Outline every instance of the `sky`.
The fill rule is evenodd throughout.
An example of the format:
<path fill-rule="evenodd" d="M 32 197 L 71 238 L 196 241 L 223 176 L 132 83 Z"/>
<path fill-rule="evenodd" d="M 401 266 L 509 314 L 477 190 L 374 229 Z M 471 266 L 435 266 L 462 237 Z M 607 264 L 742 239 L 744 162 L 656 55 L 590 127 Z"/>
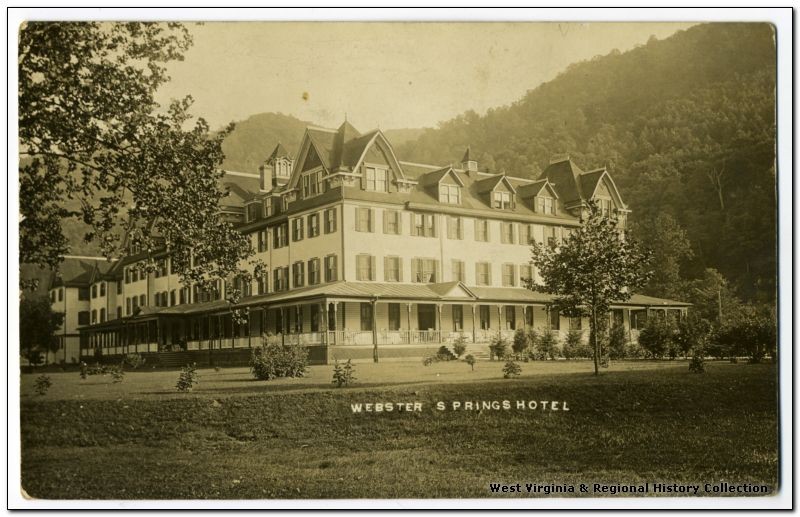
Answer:
<path fill-rule="evenodd" d="M 648 41 L 652 35 L 661 40 L 694 24 L 688 23 L 485 23 L 398 22 L 394 23 L 294 22 L 210 22 L 189 26 L 195 42 L 182 61 L 167 65 L 172 80 L 159 91 L 158 99 L 162 104 L 190 93 L 195 101 L 193 113 L 206 119 L 214 129 L 261 112 L 281 112 L 325 127 L 337 127 L 345 117 L 357 127 L 387 129 L 432 127 L 470 109 L 482 114 L 489 108 L 510 104 L 538 85 L 555 77 L 573 63 L 618 50 L 623 52 Z"/>

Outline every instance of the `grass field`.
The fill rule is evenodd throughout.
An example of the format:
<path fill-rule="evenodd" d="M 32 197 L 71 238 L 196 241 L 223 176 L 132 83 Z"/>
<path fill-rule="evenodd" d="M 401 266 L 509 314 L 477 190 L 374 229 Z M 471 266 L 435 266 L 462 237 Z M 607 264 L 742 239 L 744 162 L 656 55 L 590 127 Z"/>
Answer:
<path fill-rule="evenodd" d="M 129 372 L 121 384 L 111 384 L 111 377 L 91 377 L 83 382 L 75 372 L 50 374 L 54 386 L 42 398 L 32 392 L 35 375 L 23 374 L 21 410 L 23 488 L 33 497 L 82 499 L 185 498 L 354 498 L 507 497 L 520 494 L 492 494 L 489 483 L 630 483 L 658 482 L 699 484 L 720 482 L 777 485 L 778 460 L 776 373 L 774 365 L 711 363 L 705 375 L 689 374 L 686 362 L 619 362 L 595 379 L 589 362 L 524 363 L 522 378 L 502 380 L 501 363 L 478 362 L 473 373 L 465 363 L 440 363 L 424 368 L 419 361 L 356 365 L 357 385 L 351 388 L 331 388 L 331 366 L 313 366 L 307 378 L 265 382 L 252 381 L 246 369 L 201 370 L 199 386 L 190 394 L 175 393 L 176 371 Z M 452 410 L 452 401 L 563 401 L 558 411 L 510 409 Z M 423 410 L 353 414 L 351 403 L 419 402 Z M 448 409 L 435 409 L 440 400 Z"/>

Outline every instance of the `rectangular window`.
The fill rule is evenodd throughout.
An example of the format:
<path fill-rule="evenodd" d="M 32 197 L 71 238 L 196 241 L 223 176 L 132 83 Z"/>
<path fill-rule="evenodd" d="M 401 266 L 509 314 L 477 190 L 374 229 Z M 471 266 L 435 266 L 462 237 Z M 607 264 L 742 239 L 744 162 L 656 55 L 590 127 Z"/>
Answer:
<path fill-rule="evenodd" d="M 333 208 L 325 210 L 325 233 L 327 234 L 336 232 L 337 228 L 337 212 L 336 208 Z"/>
<path fill-rule="evenodd" d="M 268 273 L 264 271 L 264 273 L 256 277 L 257 289 L 257 294 L 262 295 L 267 294 L 268 290 Z"/>
<path fill-rule="evenodd" d="M 100 323 L 102 323 L 106 321 L 106 312 L 105 308 L 101 308 L 99 313 Z"/>
<path fill-rule="evenodd" d="M 477 262 L 476 265 L 476 285 L 482 286 L 486 286 L 491 285 L 491 274 L 490 263 L 486 262 Z"/>
<path fill-rule="evenodd" d="M 490 306 L 486 305 L 479 305 L 480 329 L 482 330 L 486 330 L 490 329 Z"/>
<path fill-rule="evenodd" d="M 521 223 L 519 226 L 519 244 L 526 245 L 531 245 L 534 239 L 534 232 L 533 234 L 534 225 Z"/>
<path fill-rule="evenodd" d="M 401 282 L 401 267 L 400 265 L 401 261 L 400 257 L 385 257 L 384 262 L 384 276 L 386 282 Z"/>
<path fill-rule="evenodd" d="M 646 325 L 647 321 L 647 310 L 630 310 L 630 320 L 631 328 L 639 330 L 643 329 Z"/>
<path fill-rule="evenodd" d="M 437 282 L 438 260 L 427 258 L 414 258 L 412 261 L 412 282 L 419 283 L 433 283 Z"/>
<path fill-rule="evenodd" d="M 330 255 L 325 257 L 325 282 L 332 282 L 338 280 L 337 259 L 337 255 Z"/>
<path fill-rule="evenodd" d="M 386 192 L 388 189 L 388 171 L 387 169 L 372 167 L 365 167 L 365 189 L 371 191 Z"/>
<path fill-rule="evenodd" d="M 527 306 L 525 308 L 524 306 L 524 311 L 525 325 L 532 328 L 534 324 L 534 316 L 533 307 Z"/>
<path fill-rule="evenodd" d="M 301 241 L 304 237 L 304 218 L 297 218 L 292 221 L 292 228 L 293 232 L 292 237 L 293 242 Z"/>
<path fill-rule="evenodd" d="M 482 242 L 489 242 L 489 221 L 484 219 L 474 219 L 475 229 L 475 240 Z"/>
<path fill-rule="evenodd" d="M 106 284 L 105 282 L 101 282 L 100 285 L 100 290 L 99 294 L 101 297 L 106 295 Z"/>
<path fill-rule="evenodd" d="M 516 286 L 516 282 L 515 267 L 513 264 L 503 264 L 502 269 L 503 267 L 502 285 L 505 287 L 512 287 Z"/>
<path fill-rule="evenodd" d="M 89 300 L 89 288 L 84 287 L 80 287 L 78 291 L 78 300 Z"/>
<path fill-rule="evenodd" d="M 507 330 L 516 330 L 516 310 L 515 306 L 511 305 L 512 306 L 505 306 L 505 322 Z"/>
<path fill-rule="evenodd" d="M 493 192 L 493 208 L 500 209 L 511 209 L 511 193 L 507 192 Z"/>
<path fill-rule="evenodd" d="M 273 249 L 278 249 L 284 247 L 288 244 L 288 221 L 273 228 Z"/>
<path fill-rule="evenodd" d="M 56 291 L 54 290 L 53 289 L 50 293 L 50 299 L 51 303 L 55 303 L 56 299 Z"/>
<path fill-rule="evenodd" d="M 315 213 L 308 216 L 308 237 L 311 238 L 318 236 L 320 234 L 319 213 Z"/>
<path fill-rule="evenodd" d="M 453 327 L 453 331 L 458 332 L 463 331 L 463 306 L 459 305 L 452 305 L 452 313 Z"/>
<path fill-rule="evenodd" d="M 321 274 L 320 267 L 320 262 L 319 258 L 313 258 L 308 261 L 308 275 L 309 285 L 316 285 L 320 283 L 320 278 Z"/>
<path fill-rule="evenodd" d="M 302 260 L 293 264 L 293 288 L 303 287 L 304 283 L 304 269 L 305 264 Z"/>
<path fill-rule="evenodd" d="M 436 237 L 436 219 L 434 214 L 413 214 L 413 220 L 412 235 L 430 237 Z"/>
<path fill-rule="evenodd" d="M 323 187 L 320 170 L 303 176 L 303 198 L 306 198 L 314 196 L 323 192 Z"/>
<path fill-rule="evenodd" d="M 569 320 L 569 330 L 581 330 L 582 328 L 582 318 L 578 317 L 570 317 Z"/>
<path fill-rule="evenodd" d="M 357 207 L 356 210 L 356 231 L 363 232 L 374 232 L 373 221 L 373 210 L 369 208 Z"/>
<path fill-rule="evenodd" d="M 132 282 L 134 282 L 134 283 L 139 281 L 139 271 L 137 267 L 133 267 L 132 270 Z M 142 274 L 142 279 L 144 279 L 144 274 Z"/>
<path fill-rule="evenodd" d="M 122 306 L 117 306 L 116 311 L 116 318 L 118 319 L 122 318 Z"/>
<path fill-rule="evenodd" d="M 544 242 L 549 246 L 558 246 L 557 235 L 557 228 L 554 226 L 544 226 Z"/>
<path fill-rule="evenodd" d="M 91 323 L 93 324 L 97 323 L 97 312 L 96 310 L 92 310 L 91 313 Z"/>
<path fill-rule="evenodd" d="M 520 285 L 523 287 L 529 287 L 533 279 L 533 264 L 523 264 L 519 266 L 520 278 Z"/>
<path fill-rule="evenodd" d="M 95 284 L 91 286 L 91 298 L 93 299 L 97 298 L 97 285 Z"/>
<path fill-rule="evenodd" d="M 501 243 L 508 244 L 515 244 L 515 238 L 514 223 L 506 222 L 501 222 Z"/>
<path fill-rule="evenodd" d="M 388 303 L 388 330 L 392 331 L 396 331 L 400 330 L 401 326 L 401 308 L 400 304 L 396 303 Z"/>
<path fill-rule="evenodd" d="M 441 203 L 454 204 L 460 204 L 461 199 L 460 192 L 460 187 L 455 185 L 445 185 L 443 184 L 439 186 L 439 200 Z"/>
<path fill-rule="evenodd" d="M 132 313 L 131 299 L 130 298 L 126 298 L 126 315 L 131 315 Z"/>
<path fill-rule="evenodd" d="M 143 307 L 147 306 L 147 302 L 146 295 L 142 294 L 139 298 L 139 304 L 142 308 Z"/>
<path fill-rule="evenodd" d="M 356 274 L 357 280 L 364 281 L 375 281 L 375 257 L 370 255 L 361 254 L 356 256 L 356 265 L 357 269 Z"/>
<path fill-rule="evenodd" d="M 116 283 L 115 281 L 116 287 L 116 294 L 122 294 L 122 283 L 121 281 L 117 281 Z"/>
<path fill-rule="evenodd" d="M 549 313 L 550 322 L 550 326 L 551 330 L 560 330 L 560 316 L 559 312 L 554 310 L 550 310 Z"/>
<path fill-rule="evenodd" d="M 247 204 L 247 221 L 252 222 L 257 220 L 261 218 L 261 213 L 262 205 L 260 202 L 258 202 Z"/>
<path fill-rule="evenodd" d="M 401 232 L 401 227 L 400 223 L 401 219 L 400 212 L 396 210 L 383 210 L 383 233 L 388 234 L 399 235 Z"/>
<path fill-rule="evenodd" d="M 311 326 L 310 331 L 313 332 L 320 332 L 321 323 L 320 306 L 316 304 L 310 305 L 310 322 Z"/>
<path fill-rule="evenodd" d="M 63 301 L 63 288 L 59 288 L 58 291 L 58 301 Z"/>
<path fill-rule="evenodd" d="M 448 239 L 455 240 L 459 240 L 463 239 L 463 218 L 456 216 L 447 216 L 447 235 Z"/>
<path fill-rule="evenodd" d="M 87 311 L 82 311 L 78 312 L 78 324 L 81 325 L 88 325 L 90 322 L 90 313 Z"/>
<path fill-rule="evenodd" d="M 452 260 L 451 266 L 452 270 L 452 277 L 451 281 L 457 281 L 466 282 L 465 273 L 465 265 L 464 261 L 460 260 Z"/>
<path fill-rule="evenodd" d="M 537 213 L 555 215 L 555 210 L 556 204 L 554 199 L 548 196 L 537 196 L 534 201 L 534 209 Z"/>
<path fill-rule="evenodd" d="M 362 331 L 369 331 L 373 330 L 373 308 L 371 303 L 367 302 L 362 302 L 360 305 L 360 325 Z"/>
<path fill-rule="evenodd" d="M 267 230 L 263 229 L 258 232 L 257 237 L 257 252 L 260 253 L 267 251 Z"/>
<path fill-rule="evenodd" d="M 171 306 L 175 306 L 177 303 L 177 293 L 174 289 L 170 291 L 170 304 Z"/>

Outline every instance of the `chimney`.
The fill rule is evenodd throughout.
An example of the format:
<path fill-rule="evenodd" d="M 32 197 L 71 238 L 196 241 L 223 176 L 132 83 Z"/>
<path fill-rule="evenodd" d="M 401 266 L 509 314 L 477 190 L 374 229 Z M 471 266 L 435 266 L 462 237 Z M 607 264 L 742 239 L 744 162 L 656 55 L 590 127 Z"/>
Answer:
<path fill-rule="evenodd" d="M 260 181 L 260 191 L 265 192 L 271 191 L 274 185 L 274 181 L 272 171 L 273 168 L 271 164 L 269 166 L 265 163 L 259 167 Z"/>
<path fill-rule="evenodd" d="M 468 146 L 464 155 L 461 161 L 461 165 L 462 169 L 468 173 L 477 172 L 478 168 L 477 161 L 473 160 L 470 155 L 470 147 Z"/>

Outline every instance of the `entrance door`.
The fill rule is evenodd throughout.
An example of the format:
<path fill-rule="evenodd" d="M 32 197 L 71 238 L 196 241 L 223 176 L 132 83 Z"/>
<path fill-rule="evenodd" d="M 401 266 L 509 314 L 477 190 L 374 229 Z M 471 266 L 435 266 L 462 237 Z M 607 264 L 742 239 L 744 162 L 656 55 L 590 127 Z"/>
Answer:
<path fill-rule="evenodd" d="M 436 330 L 436 308 L 434 304 L 418 304 L 418 330 Z"/>

